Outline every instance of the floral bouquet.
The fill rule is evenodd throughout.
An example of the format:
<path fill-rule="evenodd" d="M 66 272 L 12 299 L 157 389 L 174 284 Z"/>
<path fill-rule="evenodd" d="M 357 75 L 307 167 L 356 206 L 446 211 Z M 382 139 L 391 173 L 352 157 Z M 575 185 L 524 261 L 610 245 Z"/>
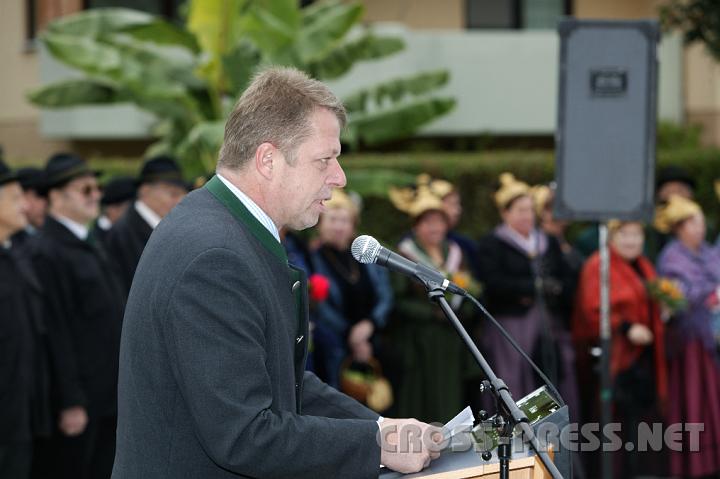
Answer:
<path fill-rule="evenodd" d="M 677 282 L 671 279 L 663 277 L 660 277 L 647 282 L 647 289 L 651 297 L 661 305 L 671 316 L 678 312 L 687 308 L 688 302 L 679 286 Z"/>
<path fill-rule="evenodd" d="M 472 295 L 477 297 L 481 292 L 481 287 L 479 283 L 475 281 L 469 273 L 464 271 L 458 271 L 449 276 L 449 280 Z"/>

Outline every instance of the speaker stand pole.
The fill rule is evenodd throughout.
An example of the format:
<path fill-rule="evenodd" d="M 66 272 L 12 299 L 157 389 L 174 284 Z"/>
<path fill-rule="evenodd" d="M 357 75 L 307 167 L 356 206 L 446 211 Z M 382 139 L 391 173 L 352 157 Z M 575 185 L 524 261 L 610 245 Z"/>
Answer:
<path fill-rule="evenodd" d="M 610 374 L 611 333 L 610 320 L 610 277 L 609 273 L 610 263 L 608 240 L 608 230 L 607 223 L 599 223 L 600 278 L 600 329 L 599 334 L 601 350 L 601 382 L 600 393 L 601 415 L 601 432 L 612 420 L 612 384 Z M 602 449 L 601 456 L 602 479 L 611 479 L 613 474 L 612 467 L 612 457 L 611 453 Z"/>

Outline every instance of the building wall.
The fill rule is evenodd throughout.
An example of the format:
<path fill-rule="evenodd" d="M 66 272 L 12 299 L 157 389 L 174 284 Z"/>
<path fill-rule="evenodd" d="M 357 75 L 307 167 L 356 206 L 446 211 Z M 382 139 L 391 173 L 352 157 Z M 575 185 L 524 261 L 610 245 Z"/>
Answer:
<path fill-rule="evenodd" d="M 400 23 L 409 28 L 416 29 L 463 29 L 465 25 L 464 0 L 364 0 L 365 10 L 365 21 L 370 22 L 391 22 Z"/>
<path fill-rule="evenodd" d="M 97 152 L 108 153 L 104 141 L 66 141 L 61 138 L 53 139 L 40 133 L 41 117 L 50 122 L 62 122 L 64 117 L 58 118 L 55 112 L 42 114 L 25 100 L 26 92 L 39 84 L 42 77 L 38 51 L 27 47 L 25 2 L 21 0 L 0 2 L 0 59 L 4 66 L 4 73 L 0 77 L 0 143 L 9 159 L 41 159 L 51 152 L 61 148 L 72 148 L 92 154 Z M 691 122 L 704 125 L 703 143 L 720 146 L 720 66 L 705 53 L 703 46 L 687 47 L 679 64 L 682 71 L 675 75 L 667 74 L 660 81 L 661 115 L 667 118 L 684 118 Z M 394 22 L 423 37 L 436 33 L 446 37 L 453 32 L 476 34 L 465 30 L 465 0 L 364 0 L 366 8 L 365 22 Z M 573 0 L 572 11 L 579 18 L 623 18 L 632 19 L 657 17 L 657 8 L 664 0 Z M 83 0 L 38 0 L 38 22 L 40 27 L 50 19 L 79 9 Z M 138 154 L 147 141 L 115 141 L 111 154 Z M 447 118 L 435 126 L 435 134 L 446 134 L 452 124 L 462 124 Z M 663 63 L 676 62 L 676 47 L 661 49 Z M 493 33 L 521 38 L 533 35 L 532 31 L 505 30 Z M 539 115 L 544 118 L 542 131 L 547 129 L 548 112 L 546 107 Z M 434 68 L 426 60 L 428 56 L 422 56 L 422 69 Z M 465 75 L 460 75 L 453 82 L 456 87 L 462 86 L 457 81 Z M 407 61 L 400 57 L 396 60 L 400 65 Z M 674 94 L 678 87 L 681 95 Z"/>
<path fill-rule="evenodd" d="M 702 125 L 702 140 L 704 144 L 720 146 L 720 65 L 707 52 L 703 45 L 695 45 L 686 48 L 685 63 L 685 81 L 686 111 L 688 123 Z"/>
<path fill-rule="evenodd" d="M 26 100 L 26 92 L 40 84 L 39 65 L 38 54 L 32 43 L 27 40 L 27 19 L 26 2 L 19 0 L 3 1 L 0 7 L 0 60 L 3 65 L 3 73 L 0 77 L 0 142 L 7 158 L 13 160 L 42 159 L 51 152 L 70 147 L 68 142 L 45 139 L 39 131 L 40 112 Z M 81 0 L 44 0 L 37 2 L 38 27 L 42 28 L 50 19 L 75 11 L 81 7 Z"/>
<path fill-rule="evenodd" d="M 573 15 L 579 18 L 631 19 L 657 18 L 658 8 L 661 4 L 666 3 L 666 0 L 573 0 Z"/>

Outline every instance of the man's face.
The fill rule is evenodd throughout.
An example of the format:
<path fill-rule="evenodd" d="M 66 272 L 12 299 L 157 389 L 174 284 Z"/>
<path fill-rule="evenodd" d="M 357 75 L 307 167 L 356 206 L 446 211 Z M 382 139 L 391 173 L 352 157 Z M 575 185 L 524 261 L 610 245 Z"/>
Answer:
<path fill-rule="evenodd" d="M 152 183 L 145 184 L 140 187 L 139 198 L 159 216 L 163 218 L 182 200 L 187 193 L 186 189 L 176 184 L 160 181 Z"/>
<path fill-rule="evenodd" d="M 28 206 L 27 215 L 30 224 L 36 228 L 40 228 L 43 224 L 47 213 L 47 200 L 45 197 L 41 196 L 34 190 L 27 190 L 23 193 Z"/>
<path fill-rule="evenodd" d="M 26 214 L 27 206 L 21 186 L 18 182 L 11 182 L 4 185 L 0 186 L 0 230 L 7 232 L 11 235 L 21 230 L 26 227 L 28 222 Z"/>
<path fill-rule="evenodd" d="M 272 200 L 277 209 L 274 219 L 279 222 L 278 227 L 286 226 L 296 230 L 301 230 L 315 225 L 318 221 L 319 215 L 325 210 L 323 202 L 331 198 L 332 189 L 346 186 L 346 177 L 338 161 L 341 147 L 339 140 L 340 128 L 338 118 L 328 110 L 319 107 L 311 116 L 312 134 L 297 148 L 294 165 L 289 165 L 281 153 L 273 162 L 273 167 L 276 171 L 272 181 Z"/>
<path fill-rule="evenodd" d="M 130 200 L 120 203 L 113 204 L 105 206 L 104 211 L 105 216 L 107 217 L 111 224 L 115 224 L 123 215 L 127 210 L 131 202 Z"/>
<path fill-rule="evenodd" d="M 51 198 L 52 211 L 57 214 L 64 216 L 80 224 L 87 224 L 99 215 L 99 203 L 101 195 L 97 180 L 93 174 L 72 179 L 66 186 L 50 192 Z"/>

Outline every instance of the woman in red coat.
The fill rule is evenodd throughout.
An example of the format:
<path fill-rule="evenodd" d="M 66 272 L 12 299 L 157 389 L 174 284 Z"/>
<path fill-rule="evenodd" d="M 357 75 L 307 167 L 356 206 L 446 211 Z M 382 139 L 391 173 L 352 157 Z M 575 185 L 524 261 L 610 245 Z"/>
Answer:
<path fill-rule="evenodd" d="M 623 439 L 636 442 L 639 421 L 657 422 L 667 396 L 667 383 L 664 344 L 664 325 L 660 318 L 659 307 L 648 294 L 646 283 L 656 277 L 654 266 L 642 255 L 644 239 L 643 228 L 640 223 L 611 221 L 609 225 L 610 239 L 610 269 L 611 375 L 613 382 L 613 400 L 615 420 L 621 422 Z M 573 319 L 573 336 L 578 347 L 578 367 L 585 367 L 585 371 L 579 371 L 579 376 L 588 378 L 582 403 L 586 406 L 584 418 L 594 422 L 597 418 L 597 377 L 589 373 L 592 361 L 589 354 L 591 348 L 598 345 L 600 312 L 600 255 L 595 252 L 584 265 L 579 282 Z M 621 475 L 625 478 L 648 472 L 641 464 L 650 462 L 642 459 L 642 453 L 623 454 Z M 658 468 L 662 467 L 656 457 L 651 460 Z"/>

